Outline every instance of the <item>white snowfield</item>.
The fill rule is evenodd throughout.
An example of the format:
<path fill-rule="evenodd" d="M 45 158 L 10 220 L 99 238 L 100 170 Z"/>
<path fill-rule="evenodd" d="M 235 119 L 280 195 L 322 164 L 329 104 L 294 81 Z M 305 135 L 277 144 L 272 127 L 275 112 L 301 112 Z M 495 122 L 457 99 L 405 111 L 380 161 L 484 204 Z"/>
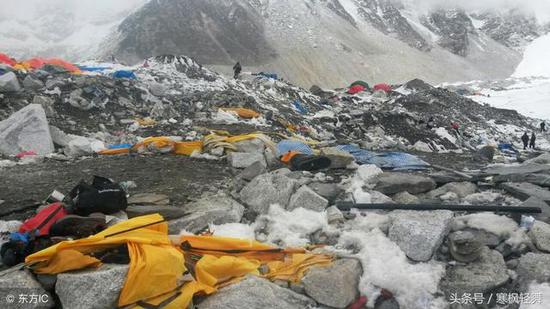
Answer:
<path fill-rule="evenodd" d="M 524 53 L 524 58 L 514 73 L 513 77 L 522 77 L 539 76 L 550 77 L 550 34 L 541 37 L 532 42 L 526 49 Z"/>

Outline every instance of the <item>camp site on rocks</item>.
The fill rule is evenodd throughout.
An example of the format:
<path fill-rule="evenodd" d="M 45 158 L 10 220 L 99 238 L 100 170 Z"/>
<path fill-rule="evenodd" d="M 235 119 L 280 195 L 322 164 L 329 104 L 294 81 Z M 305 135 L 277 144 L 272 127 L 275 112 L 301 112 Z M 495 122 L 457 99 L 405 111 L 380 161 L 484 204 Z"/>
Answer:
<path fill-rule="evenodd" d="M 260 1 L 122 0 L 82 4 L 69 0 L 53 0 L 50 9 L 34 0 L 8 1 L 0 16 L 0 308 L 125 308 L 452 309 L 473 308 L 531 309 L 550 308 L 550 74 L 547 51 L 550 46 L 550 8 L 534 1 L 495 8 L 490 0 L 475 6 L 455 2 L 441 7 L 398 0 Z"/>

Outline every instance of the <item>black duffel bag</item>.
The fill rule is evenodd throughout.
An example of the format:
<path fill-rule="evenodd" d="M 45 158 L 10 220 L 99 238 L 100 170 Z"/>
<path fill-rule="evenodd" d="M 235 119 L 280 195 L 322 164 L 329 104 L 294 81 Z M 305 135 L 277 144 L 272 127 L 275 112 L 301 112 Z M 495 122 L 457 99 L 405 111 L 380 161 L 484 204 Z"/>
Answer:
<path fill-rule="evenodd" d="M 127 208 L 127 198 L 125 190 L 117 183 L 114 182 L 107 178 L 98 176 L 94 176 L 91 186 L 82 180 L 70 193 L 68 197 L 72 205 L 72 213 L 82 216 L 87 216 L 94 213 L 112 214 Z"/>

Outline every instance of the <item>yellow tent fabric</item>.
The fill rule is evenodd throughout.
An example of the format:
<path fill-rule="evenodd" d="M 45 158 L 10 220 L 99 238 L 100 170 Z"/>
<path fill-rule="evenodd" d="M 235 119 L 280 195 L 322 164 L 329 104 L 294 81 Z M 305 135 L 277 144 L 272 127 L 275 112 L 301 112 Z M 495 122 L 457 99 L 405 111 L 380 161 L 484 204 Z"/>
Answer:
<path fill-rule="evenodd" d="M 162 216 L 157 214 L 130 219 L 109 228 L 100 233 L 84 239 L 63 242 L 41 251 L 27 257 L 26 262 L 36 273 L 54 274 L 66 271 L 98 266 L 100 262 L 88 254 L 124 244 L 128 246 L 130 257 L 129 271 L 117 305 L 139 307 L 144 303 L 156 305 L 162 304 L 163 308 L 187 308 L 197 293 L 208 294 L 214 293 L 218 288 L 239 280 L 248 274 L 259 275 L 259 267 L 265 263 L 270 270 L 263 277 L 273 280 L 278 279 L 298 282 L 309 267 L 329 265 L 333 259 L 329 256 L 306 253 L 305 249 L 282 249 L 254 241 L 222 237 L 206 236 L 180 236 L 173 243 L 168 235 L 168 227 Z M 193 280 L 186 283 L 182 286 L 178 285 L 186 270 L 186 258 L 189 265 L 195 264 L 192 270 L 195 276 Z"/>
<path fill-rule="evenodd" d="M 233 112 L 237 114 L 238 116 L 242 118 L 249 119 L 256 118 L 261 116 L 261 114 L 253 110 L 245 108 L 221 108 L 221 110 L 229 112 Z"/>

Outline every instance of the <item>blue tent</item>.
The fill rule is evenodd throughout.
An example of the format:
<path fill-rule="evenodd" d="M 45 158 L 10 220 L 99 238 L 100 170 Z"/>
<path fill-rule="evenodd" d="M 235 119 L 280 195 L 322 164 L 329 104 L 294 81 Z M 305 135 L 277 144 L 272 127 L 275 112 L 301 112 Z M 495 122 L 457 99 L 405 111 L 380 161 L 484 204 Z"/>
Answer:
<path fill-rule="evenodd" d="M 113 75 L 114 78 L 120 78 L 135 79 L 133 80 L 137 79 L 137 76 L 133 73 L 135 72 L 124 70 L 120 70 L 113 73 Z"/>
<path fill-rule="evenodd" d="M 101 72 L 105 70 L 110 69 L 109 67 L 102 67 L 84 66 L 78 66 L 81 71 L 96 72 Z"/>
<path fill-rule="evenodd" d="M 359 164 L 373 164 L 383 169 L 398 170 L 416 170 L 427 169 L 430 165 L 416 156 L 407 153 L 397 152 L 390 152 L 378 153 L 365 150 L 353 145 L 341 145 L 336 147 L 351 154 Z"/>
<path fill-rule="evenodd" d="M 312 149 L 306 144 L 300 141 L 294 140 L 283 140 L 276 145 L 276 152 L 278 157 L 280 157 L 291 151 L 295 151 L 308 155 L 313 155 L 314 153 Z"/>

